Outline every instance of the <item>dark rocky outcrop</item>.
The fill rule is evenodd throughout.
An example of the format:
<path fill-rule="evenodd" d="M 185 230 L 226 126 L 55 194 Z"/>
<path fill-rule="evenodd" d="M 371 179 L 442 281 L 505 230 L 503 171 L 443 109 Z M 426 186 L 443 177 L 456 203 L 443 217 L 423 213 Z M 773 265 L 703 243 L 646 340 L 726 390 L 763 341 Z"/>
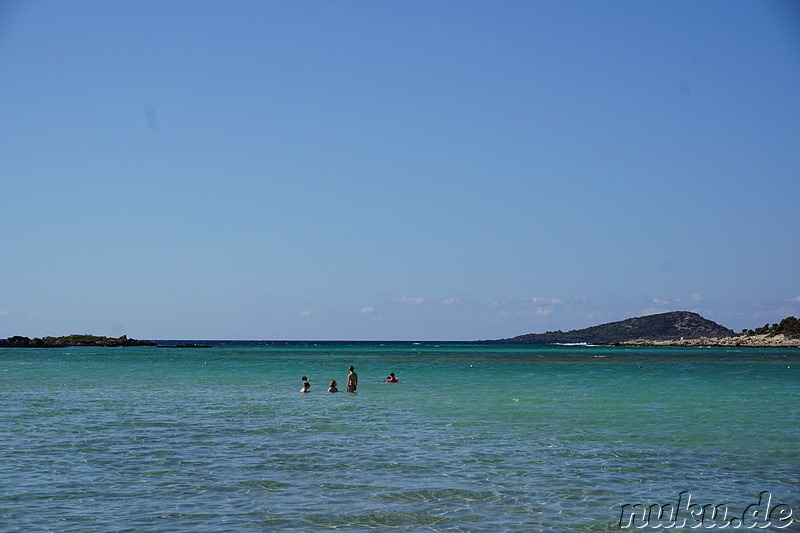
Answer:
<path fill-rule="evenodd" d="M 22 348 L 85 346 L 114 347 L 125 346 L 156 346 L 157 344 L 151 341 L 131 339 L 124 335 L 118 338 L 114 338 L 89 335 L 68 335 L 70 336 L 58 337 L 30 338 L 22 336 L 14 336 L 4 340 L 0 340 L 0 347 L 24 347 Z"/>
<path fill-rule="evenodd" d="M 695 339 L 703 337 L 728 337 L 734 335 L 733 331 L 703 317 L 696 313 L 685 311 L 677 311 L 632 318 L 578 330 L 549 332 L 538 334 L 528 334 L 502 340 L 502 342 L 539 343 L 618 343 L 637 340 L 660 341 L 687 339 Z"/>

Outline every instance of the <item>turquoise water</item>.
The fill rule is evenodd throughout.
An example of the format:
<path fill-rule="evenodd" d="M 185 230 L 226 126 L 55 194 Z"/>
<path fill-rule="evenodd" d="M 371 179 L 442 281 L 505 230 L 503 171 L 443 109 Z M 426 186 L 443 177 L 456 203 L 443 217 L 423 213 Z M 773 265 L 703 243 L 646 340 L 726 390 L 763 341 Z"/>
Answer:
<path fill-rule="evenodd" d="M 800 511 L 800 349 L 695 349 L 446 344 L 217 343 L 213 348 L 124 348 L 0 349 L 0 531 L 158 531 L 217 532 L 342 530 L 347 531 L 618 531 L 622 505 L 675 503 L 681 491 L 689 491 L 696 502 L 746 509 L 764 491 L 794 510 L 795 521 L 782 531 L 798 531 Z M 358 394 L 324 392 L 331 378 L 343 389 L 351 363 L 360 376 Z M 311 393 L 299 394 L 303 374 L 311 378 Z M 396 372 L 400 383 L 383 383 L 389 372 Z"/>

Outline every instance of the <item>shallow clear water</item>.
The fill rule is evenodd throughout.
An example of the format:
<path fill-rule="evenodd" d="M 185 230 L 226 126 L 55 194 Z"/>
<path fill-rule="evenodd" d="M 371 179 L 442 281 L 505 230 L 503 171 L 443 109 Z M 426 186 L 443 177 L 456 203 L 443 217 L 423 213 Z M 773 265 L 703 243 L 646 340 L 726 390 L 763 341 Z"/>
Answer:
<path fill-rule="evenodd" d="M 316 344 L 218 343 L 212 348 L 0 349 L 0 531 L 312 531 L 333 528 L 349 531 L 618 531 L 622 505 L 675 503 L 680 491 L 690 491 L 695 501 L 744 509 L 765 491 L 800 514 L 800 349 L 694 349 L 445 344 Z M 350 363 L 361 376 L 357 395 L 325 393 L 329 379 L 336 379 L 343 390 Z M 303 374 L 311 378 L 311 393 L 299 394 Z M 401 378 L 396 385 L 382 382 L 390 370 Z M 798 530 L 796 521 L 783 531 Z"/>

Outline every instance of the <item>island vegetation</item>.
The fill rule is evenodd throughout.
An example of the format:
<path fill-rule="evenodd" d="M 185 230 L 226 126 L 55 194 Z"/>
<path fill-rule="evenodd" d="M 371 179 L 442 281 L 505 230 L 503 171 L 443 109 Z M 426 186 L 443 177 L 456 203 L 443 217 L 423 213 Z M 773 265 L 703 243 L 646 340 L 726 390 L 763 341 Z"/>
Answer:
<path fill-rule="evenodd" d="M 766 324 L 762 327 L 754 329 L 744 329 L 740 335 L 747 336 L 766 335 L 770 336 L 781 335 L 791 338 L 800 338 L 800 320 L 792 316 L 785 318 L 779 323 L 770 325 Z"/>

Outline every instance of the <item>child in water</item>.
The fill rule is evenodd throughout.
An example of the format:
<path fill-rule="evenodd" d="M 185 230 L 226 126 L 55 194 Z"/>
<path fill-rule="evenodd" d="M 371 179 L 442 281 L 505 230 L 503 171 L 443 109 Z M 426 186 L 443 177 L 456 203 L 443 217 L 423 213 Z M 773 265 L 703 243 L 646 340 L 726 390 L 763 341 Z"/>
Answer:
<path fill-rule="evenodd" d="M 304 381 L 303 386 L 300 392 L 303 393 L 308 393 L 310 388 L 310 384 L 308 381 Z"/>
<path fill-rule="evenodd" d="M 334 380 L 332 380 L 329 387 L 328 392 L 331 393 L 339 392 L 338 388 L 337 387 L 337 382 Z"/>

